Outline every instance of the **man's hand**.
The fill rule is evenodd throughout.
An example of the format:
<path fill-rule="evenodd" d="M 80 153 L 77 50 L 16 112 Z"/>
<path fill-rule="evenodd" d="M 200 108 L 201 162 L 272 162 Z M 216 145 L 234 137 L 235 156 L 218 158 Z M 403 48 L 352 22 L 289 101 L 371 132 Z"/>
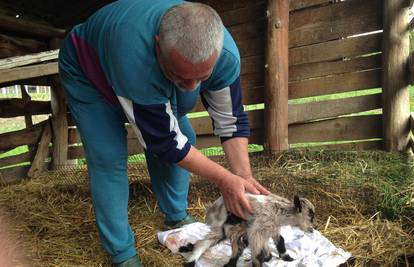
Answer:
<path fill-rule="evenodd" d="M 232 213 L 245 220 L 254 212 L 250 204 L 245 195 L 246 192 L 254 194 L 258 194 L 262 193 L 256 188 L 256 186 L 249 181 L 237 175 L 233 175 L 228 177 L 227 179 L 221 181 L 218 185 L 223 197 L 225 205 L 228 211 Z M 254 182 L 256 180 L 253 178 Z"/>
<path fill-rule="evenodd" d="M 269 191 L 264 187 L 251 175 L 241 175 L 241 177 L 242 177 L 255 187 L 260 193 L 261 194 L 265 195 L 269 195 L 271 192 Z"/>

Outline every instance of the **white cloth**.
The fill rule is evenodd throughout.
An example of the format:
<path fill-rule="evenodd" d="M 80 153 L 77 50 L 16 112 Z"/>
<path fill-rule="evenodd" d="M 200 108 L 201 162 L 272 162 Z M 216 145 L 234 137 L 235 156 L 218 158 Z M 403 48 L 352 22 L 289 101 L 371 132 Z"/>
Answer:
<path fill-rule="evenodd" d="M 328 239 L 321 235 L 320 231 L 314 230 L 312 234 L 304 232 L 297 227 L 283 226 L 280 231 L 285 241 L 287 252 L 294 260 L 290 262 L 279 259 L 279 255 L 273 241 L 269 240 L 269 244 L 273 255 L 272 259 L 263 265 L 267 267 L 302 267 L 306 266 L 317 267 L 327 267 L 338 266 L 346 261 L 351 257 L 350 253 L 334 246 Z M 157 233 L 159 242 L 167 247 L 174 253 L 178 253 L 179 247 L 192 243 L 203 238 L 210 230 L 208 225 L 197 222 L 177 229 Z M 195 267 L 221 267 L 229 261 L 231 254 L 231 248 L 228 239 L 208 249 L 196 263 Z M 239 267 L 251 266 L 250 248 L 246 248 L 236 265 Z M 186 253 L 179 253 L 186 258 Z"/>

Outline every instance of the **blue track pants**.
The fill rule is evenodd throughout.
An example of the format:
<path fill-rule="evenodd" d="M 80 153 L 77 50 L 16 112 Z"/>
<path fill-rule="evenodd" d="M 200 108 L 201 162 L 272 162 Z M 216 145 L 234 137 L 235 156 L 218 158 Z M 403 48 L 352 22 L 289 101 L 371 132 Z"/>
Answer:
<path fill-rule="evenodd" d="M 127 173 L 127 160 L 128 156 L 127 143 L 127 133 L 125 127 L 126 118 L 120 105 L 109 104 L 85 77 L 79 73 L 71 73 L 60 70 L 62 84 L 65 89 L 68 105 L 80 134 L 84 149 L 88 168 L 91 194 L 99 235 L 104 248 L 112 258 L 113 263 L 119 263 L 135 255 L 136 251 L 134 236 L 128 221 L 128 209 L 129 187 Z M 189 182 L 189 173 L 177 165 L 161 162 L 151 154 L 145 152 L 147 164 L 151 179 L 152 187 L 158 201 L 161 210 L 166 216 L 166 220 L 179 220 L 187 216 L 187 201 Z M 180 129 L 193 145 L 195 142 L 195 134 L 187 117 L 178 118 Z"/>

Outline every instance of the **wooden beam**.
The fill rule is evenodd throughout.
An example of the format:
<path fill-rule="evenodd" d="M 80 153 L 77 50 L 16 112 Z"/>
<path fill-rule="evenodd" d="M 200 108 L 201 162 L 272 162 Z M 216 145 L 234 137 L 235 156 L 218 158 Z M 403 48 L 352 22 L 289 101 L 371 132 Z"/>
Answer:
<path fill-rule="evenodd" d="M 23 116 L 26 114 L 34 115 L 47 114 L 51 113 L 50 101 L 28 101 L 23 99 L 13 98 L 11 99 L 0 99 L 0 118 L 10 118 L 14 117 Z"/>
<path fill-rule="evenodd" d="M 37 144 L 40 139 L 43 126 L 46 122 L 43 122 L 36 124 L 32 127 L 16 131 L 4 133 L 0 134 L 0 151 L 3 151 L 15 148 L 22 145 L 32 145 Z"/>
<path fill-rule="evenodd" d="M 2 59 L 0 59 L 0 70 L 8 69 L 12 68 L 19 67 L 36 63 L 40 63 L 53 60 L 57 60 L 59 51 L 59 49 L 55 49 L 57 50 L 52 50 L 28 55 L 13 57 Z"/>
<path fill-rule="evenodd" d="M 336 60 L 344 58 L 348 58 L 371 54 L 378 52 L 381 52 L 382 48 L 381 44 L 382 34 L 378 33 L 379 34 L 372 34 L 363 36 L 348 38 L 301 47 L 289 49 L 289 65 L 293 65 L 325 61 Z"/>
<path fill-rule="evenodd" d="M 56 170 L 63 166 L 67 164 L 68 135 L 68 125 L 66 113 L 67 113 L 67 109 L 65 99 L 65 95 L 63 87 L 57 74 L 51 77 L 51 88 L 52 86 L 51 95 L 52 117 L 52 123 L 53 135 L 52 140 L 53 144 L 52 159 L 52 169 Z M 55 49 L 60 46 L 61 39 L 52 39 L 50 43 L 51 49 Z"/>
<path fill-rule="evenodd" d="M 49 154 L 49 145 L 51 141 L 52 135 L 50 123 L 50 121 L 48 121 L 44 127 L 40 141 L 37 147 L 36 153 L 29 170 L 27 174 L 28 178 L 33 178 L 37 177 L 44 171 L 46 166 L 45 161 Z"/>
<path fill-rule="evenodd" d="M 384 23 L 383 46 L 383 83 L 384 101 L 383 105 L 384 127 L 384 148 L 388 151 L 402 151 L 406 149 L 408 141 L 408 124 L 410 112 L 409 97 L 408 78 L 406 65 L 409 57 L 409 44 L 408 17 L 409 11 L 405 0 L 394 0 L 392 1 L 384 1 Z"/>
<path fill-rule="evenodd" d="M 346 1 L 315 8 L 305 9 L 298 12 L 293 12 L 290 17 L 289 48 L 329 41 L 359 34 L 380 30 L 382 30 L 382 18 L 383 0 L 365 0 L 363 1 Z"/>
<path fill-rule="evenodd" d="M 58 73 L 58 65 L 57 61 L 52 63 L 48 63 L 35 65 L 31 66 L 21 67 L 10 69 L 0 70 L 0 84 L 5 83 L 12 82 L 16 82 L 27 79 L 38 77 L 46 76 L 56 74 Z"/>
<path fill-rule="evenodd" d="M 282 151 L 288 149 L 288 67 L 289 63 L 288 56 L 289 8 L 289 1 L 283 0 L 269 0 L 267 10 L 267 28 L 266 35 L 267 39 L 265 49 L 265 60 L 266 64 L 265 77 L 265 113 L 264 117 L 265 125 L 264 145 L 266 150 L 270 152 Z"/>
<path fill-rule="evenodd" d="M 294 124 L 289 127 L 289 143 L 292 144 L 298 143 L 319 142 L 340 141 L 361 140 L 378 138 L 382 138 L 382 124 L 381 115 L 372 115 L 368 116 L 360 116 L 346 117 L 301 124 Z"/>
<path fill-rule="evenodd" d="M 308 121 L 323 119 L 334 118 L 343 115 L 367 111 L 375 109 L 380 109 L 382 106 L 381 98 L 381 94 L 374 94 L 372 95 L 360 96 L 341 99 L 321 101 L 307 103 L 301 104 L 289 104 L 289 124 L 300 123 Z"/>
<path fill-rule="evenodd" d="M 359 90 L 377 88 L 381 87 L 381 70 L 372 70 L 370 71 L 356 72 L 318 78 L 294 82 L 289 83 L 289 99 L 294 99 L 315 96 Z"/>
<path fill-rule="evenodd" d="M 43 24 L 35 23 L 32 21 L 26 21 L 22 19 L 18 19 L 11 17 L 0 15 L 0 29 L 7 32 L 11 32 L 23 35 L 23 36 L 34 37 L 49 38 L 58 37 L 63 38 L 65 35 L 65 30 L 54 28 Z"/>

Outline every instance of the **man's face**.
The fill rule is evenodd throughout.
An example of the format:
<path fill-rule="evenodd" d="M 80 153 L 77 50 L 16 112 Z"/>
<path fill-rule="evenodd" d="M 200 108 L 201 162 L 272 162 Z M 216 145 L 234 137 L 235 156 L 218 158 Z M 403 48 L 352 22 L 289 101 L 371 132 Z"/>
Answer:
<path fill-rule="evenodd" d="M 218 54 L 216 50 L 210 57 L 210 58 L 203 62 L 195 64 L 190 63 L 183 57 L 179 53 L 176 49 L 171 49 L 167 56 L 162 55 L 157 41 L 157 55 L 159 63 L 163 72 L 167 79 L 171 81 L 180 89 L 184 91 L 190 91 L 194 90 L 199 86 L 201 82 L 207 80 L 210 76 L 212 72 L 217 59 Z"/>

